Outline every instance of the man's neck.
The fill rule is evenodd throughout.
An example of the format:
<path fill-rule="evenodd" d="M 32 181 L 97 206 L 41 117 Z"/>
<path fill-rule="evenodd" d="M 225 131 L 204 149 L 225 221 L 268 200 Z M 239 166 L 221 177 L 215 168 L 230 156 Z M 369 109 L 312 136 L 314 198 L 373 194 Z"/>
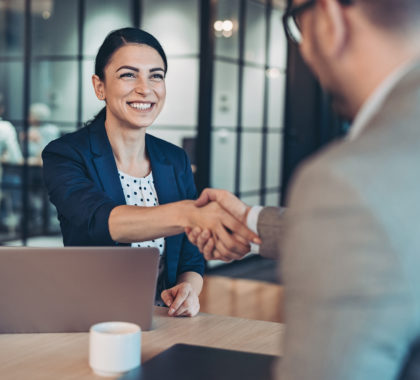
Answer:
<path fill-rule="evenodd" d="M 350 140 L 354 140 L 359 136 L 369 123 L 372 118 L 381 110 L 385 101 L 399 81 L 408 73 L 415 63 L 414 61 L 409 61 L 401 65 L 388 76 L 374 91 L 363 104 L 357 113 L 356 117 L 353 121 L 353 123 L 347 138 Z"/>
<path fill-rule="evenodd" d="M 375 47 L 375 41 L 371 41 L 363 47 L 363 44 L 357 53 L 353 56 L 353 65 L 349 65 L 350 74 L 347 76 L 348 84 L 350 104 L 350 113 L 354 118 L 358 113 L 362 107 L 383 82 L 400 68 L 420 57 L 420 49 L 413 45 L 410 45 L 405 41 L 398 44 L 398 40 L 386 41 L 381 40 L 377 42 Z"/>

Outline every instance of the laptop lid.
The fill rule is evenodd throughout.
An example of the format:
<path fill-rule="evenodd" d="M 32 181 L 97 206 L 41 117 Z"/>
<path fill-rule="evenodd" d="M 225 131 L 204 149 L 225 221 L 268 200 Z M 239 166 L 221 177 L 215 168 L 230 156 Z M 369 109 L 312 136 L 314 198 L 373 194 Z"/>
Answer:
<path fill-rule="evenodd" d="M 160 379 L 183 380 L 191 379 L 210 380 L 272 380 L 273 363 L 279 358 L 275 356 L 251 353 L 238 351 L 191 345 L 183 344 L 176 344 L 135 369 L 122 376 L 119 380 L 153 380 Z"/>
<path fill-rule="evenodd" d="M 159 251 L 154 248 L 108 247 L 65 247 L 55 248 L 1 247 L 0 252 L 0 333 L 77 332 L 87 332 L 93 324 L 105 321 L 124 321 L 139 324 L 143 330 L 149 330 L 151 326 L 158 271 Z"/>

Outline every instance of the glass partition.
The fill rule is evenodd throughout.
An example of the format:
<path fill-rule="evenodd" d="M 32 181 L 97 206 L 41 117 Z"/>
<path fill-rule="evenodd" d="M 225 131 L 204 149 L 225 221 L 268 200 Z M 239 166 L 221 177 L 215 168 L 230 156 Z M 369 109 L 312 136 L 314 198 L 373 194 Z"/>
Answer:
<path fill-rule="evenodd" d="M 0 56 L 2 59 L 6 58 L 18 58 L 23 59 L 24 51 L 24 20 L 25 0 L 15 0 L 11 1 L 7 0 L 0 0 Z"/>
<path fill-rule="evenodd" d="M 160 42 L 164 48 L 167 55 L 172 56 L 199 55 L 199 1 L 195 0 L 145 0 L 143 4 L 141 19 L 143 28 L 154 35 Z"/>
<path fill-rule="evenodd" d="M 94 57 L 107 34 L 113 30 L 124 27 L 132 26 L 132 17 L 131 0 L 84 0 L 84 11 L 85 13 L 83 29 L 83 55 Z"/>
<path fill-rule="evenodd" d="M 216 20 L 213 26 L 215 34 L 215 56 L 235 59 L 239 59 L 239 18 L 240 0 L 219 0 L 217 7 Z"/>
<path fill-rule="evenodd" d="M 59 0 L 52 1 L 40 0 L 32 0 L 31 5 L 32 16 L 31 23 L 31 36 L 32 52 L 34 56 L 44 56 L 77 55 L 78 49 L 78 12 L 77 1 Z"/>
<path fill-rule="evenodd" d="M 246 5 L 245 44 L 244 58 L 247 62 L 265 65 L 266 36 L 266 27 L 265 6 L 250 0 L 247 0 Z"/>
<path fill-rule="evenodd" d="M 200 37 L 200 0 L 144 0 L 142 3 L 140 19 L 142 28 L 154 35 L 162 45 L 168 57 L 168 70 L 166 78 L 166 87 L 167 93 L 164 109 L 148 132 L 159 137 L 164 138 L 184 148 L 189 156 L 191 162 L 195 165 L 195 155 L 198 118 L 199 91 Z"/>
<path fill-rule="evenodd" d="M 24 77 L 24 20 L 25 2 L 20 0 L 12 1 L 0 0 L 0 161 L 0 241 L 18 238 L 22 216 L 22 167 L 23 157 L 19 137 L 22 130 L 24 115 L 24 95 L 23 91 Z"/>
<path fill-rule="evenodd" d="M 282 176 L 282 160 L 285 77 L 287 45 L 281 22 L 282 15 L 285 8 L 285 1 L 246 0 L 242 1 L 218 0 L 216 8 L 216 22 L 213 27 L 215 36 L 214 69 L 212 112 L 211 167 L 210 186 L 230 189 L 243 200 L 252 204 L 279 205 Z M 225 31 L 224 26 L 232 27 L 231 32 Z"/>

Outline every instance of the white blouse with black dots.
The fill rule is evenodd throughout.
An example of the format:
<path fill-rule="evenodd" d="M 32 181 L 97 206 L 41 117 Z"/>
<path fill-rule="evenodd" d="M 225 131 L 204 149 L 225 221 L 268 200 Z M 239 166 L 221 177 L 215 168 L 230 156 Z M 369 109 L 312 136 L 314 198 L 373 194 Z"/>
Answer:
<path fill-rule="evenodd" d="M 120 171 L 118 171 L 125 198 L 127 205 L 141 206 L 146 207 L 153 207 L 159 205 L 157 194 L 154 185 L 152 172 L 145 177 L 141 178 L 133 177 Z M 160 293 L 165 289 L 164 272 L 164 265 L 165 261 L 164 257 L 165 247 L 165 239 L 162 237 L 150 241 L 134 242 L 130 245 L 133 247 L 151 247 L 158 248 L 160 253 L 159 270 L 159 274 L 157 286 L 156 299 L 155 304 L 159 306 L 164 306 L 164 305 L 160 298 Z"/>

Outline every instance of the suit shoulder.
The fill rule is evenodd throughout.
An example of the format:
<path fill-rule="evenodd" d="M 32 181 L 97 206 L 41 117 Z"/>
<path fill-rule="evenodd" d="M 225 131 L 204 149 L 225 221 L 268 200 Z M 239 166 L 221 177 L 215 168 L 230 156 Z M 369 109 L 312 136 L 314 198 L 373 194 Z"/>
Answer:
<path fill-rule="evenodd" d="M 73 151 L 85 151 L 89 149 L 89 140 L 88 136 L 89 132 L 89 126 L 85 126 L 85 127 L 73 132 L 68 133 L 56 139 L 51 141 L 44 149 L 43 154 L 48 152 L 53 153 L 62 153 Z"/>
<path fill-rule="evenodd" d="M 357 171 L 360 166 L 360 156 L 354 155 L 353 148 L 348 146 L 353 144 L 345 140 L 339 140 L 329 144 L 325 147 L 305 160 L 298 167 L 294 174 L 290 183 L 289 190 L 313 191 L 316 187 L 328 189 L 333 183 L 337 185 L 339 183 L 344 184 L 353 185 L 352 181 L 357 174 Z M 288 200 L 290 202 L 293 191 L 288 191 Z"/>
<path fill-rule="evenodd" d="M 147 143 L 154 147 L 156 149 L 165 153 L 167 157 L 171 160 L 180 160 L 184 161 L 186 157 L 186 153 L 184 149 L 174 144 L 149 134 L 147 134 Z"/>
<path fill-rule="evenodd" d="M 366 144 L 366 139 L 362 138 L 351 141 L 344 138 L 331 143 L 305 160 L 299 169 L 299 172 L 308 173 L 313 173 L 317 175 L 321 172 L 326 172 L 335 173 L 340 176 L 344 176 L 360 172 L 361 167 L 361 163 L 366 166 L 377 156 L 381 154 L 381 150 L 373 149 L 371 144 Z"/>

